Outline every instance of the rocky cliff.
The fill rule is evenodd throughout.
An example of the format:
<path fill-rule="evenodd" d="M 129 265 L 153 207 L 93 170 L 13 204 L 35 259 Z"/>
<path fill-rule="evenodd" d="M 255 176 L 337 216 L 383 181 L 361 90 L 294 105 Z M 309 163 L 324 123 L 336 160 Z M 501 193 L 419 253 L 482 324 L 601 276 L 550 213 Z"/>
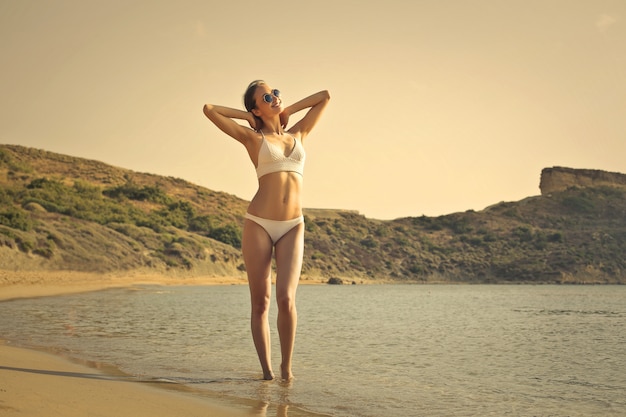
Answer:
<path fill-rule="evenodd" d="M 544 168 L 541 173 L 540 188 L 542 196 L 548 195 L 552 193 L 564 191 L 572 187 L 582 188 L 608 186 L 626 189 L 626 175 L 621 173 L 607 172 L 608 171 L 585 169 L 577 169 L 561 167 Z"/>

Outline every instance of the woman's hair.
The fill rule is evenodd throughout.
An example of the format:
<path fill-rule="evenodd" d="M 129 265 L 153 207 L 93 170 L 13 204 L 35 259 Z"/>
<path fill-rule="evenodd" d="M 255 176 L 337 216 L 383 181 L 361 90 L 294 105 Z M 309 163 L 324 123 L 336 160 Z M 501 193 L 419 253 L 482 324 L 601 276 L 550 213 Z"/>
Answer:
<path fill-rule="evenodd" d="M 256 80 L 251 82 L 247 88 L 244 94 L 244 105 L 247 111 L 250 112 L 256 108 L 256 102 L 254 98 L 254 95 L 258 86 L 266 83 L 262 80 Z M 257 126 L 260 130 L 263 125 L 263 120 L 255 115 L 253 116 L 257 122 Z"/>

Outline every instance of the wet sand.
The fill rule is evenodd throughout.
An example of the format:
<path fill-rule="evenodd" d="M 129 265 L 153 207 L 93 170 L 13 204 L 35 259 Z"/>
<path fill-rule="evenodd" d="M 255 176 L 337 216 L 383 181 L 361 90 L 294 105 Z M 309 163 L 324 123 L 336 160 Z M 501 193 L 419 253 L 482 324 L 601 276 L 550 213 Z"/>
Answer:
<path fill-rule="evenodd" d="M 125 381 L 106 375 L 98 370 L 74 363 L 52 354 L 9 346 L 0 342 L 0 415 L 6 416 L 35 417 L 45 416 L 52 417 L 81 417 L 88 416 L 111 417 L 140 417 L 177 416 L 186 417 L 203 416 L 229 417 L 244 416 L 243 410 L 230 409 L 219 405 L 214 401 L 184 393 L 159 388 L 143 383 Z"/>

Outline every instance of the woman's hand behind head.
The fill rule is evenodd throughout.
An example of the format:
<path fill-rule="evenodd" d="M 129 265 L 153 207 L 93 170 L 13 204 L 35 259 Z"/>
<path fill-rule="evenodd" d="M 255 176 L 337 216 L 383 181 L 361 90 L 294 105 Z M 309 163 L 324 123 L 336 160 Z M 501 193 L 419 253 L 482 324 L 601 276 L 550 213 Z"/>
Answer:
<path fill-rule="evenodd" d="M 257 131 L 261 129 L 263 124 L 262 120 L 254 115 L 252 112 L 248 112 L 248 116 L 247 120 L 250 126 L 253 130 Z"/>

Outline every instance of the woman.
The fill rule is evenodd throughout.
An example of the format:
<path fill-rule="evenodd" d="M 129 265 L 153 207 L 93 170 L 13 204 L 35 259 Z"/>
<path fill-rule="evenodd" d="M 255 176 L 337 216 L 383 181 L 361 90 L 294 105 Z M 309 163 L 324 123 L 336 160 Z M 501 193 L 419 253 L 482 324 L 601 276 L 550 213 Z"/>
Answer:
<path fill-rule="evenodd" d="M 272 88 L 263 81 L 253 81 L 243 95 L 246 111 L 208 104 L 204 105 L 204 114 L 221 130 L 244 145 L 257 172 L 259 187 L 246 212 L 242 241 L 242 249 L 251 295 L 251 327 L 253 339 L 263 372 L 263 379 L 270 380 L 274 378 L 271 362 L 269 321 L 268 316 L 271 292 L 271 259 L 274 251 L 276 265 L 276 295 L 278 307 L 278 329 L 282 357 L 281 368 L 281 377 L 287 380 L 292 379 L 292 358 L 297 322 L 295 299 L 302 264 L 304 244 L 304 223 L 301 201 L 305 155 L 303 142 L 318 121 L 330 98 L 328 91 L 321 91 L 284 108 L 279 91 Z M 302 119 L 286 130 L 290 116 L 305 109 L 309 109 Z M 241 125 L 232 119 L 246 120 L 253 129 Z"/>

